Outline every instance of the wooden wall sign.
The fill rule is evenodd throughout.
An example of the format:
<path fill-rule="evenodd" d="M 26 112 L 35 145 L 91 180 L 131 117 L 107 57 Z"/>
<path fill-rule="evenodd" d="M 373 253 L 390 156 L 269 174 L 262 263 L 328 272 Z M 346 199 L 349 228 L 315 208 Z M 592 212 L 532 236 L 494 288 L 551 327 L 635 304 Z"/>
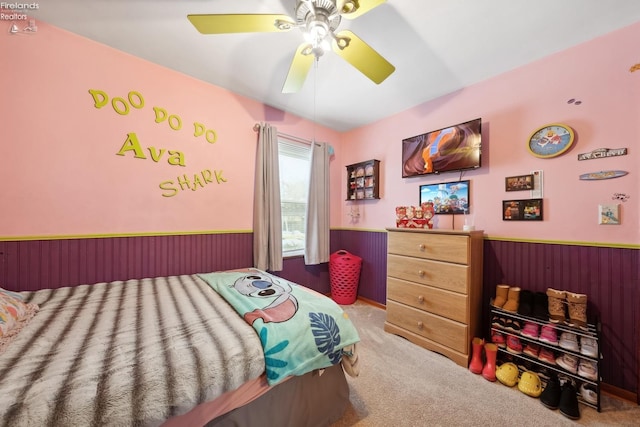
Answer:
<path fill-rule="evenodd" d="M 599 180 L 616 178 L 624 176 L 628 174 L 628 171 L 614 170 L 610 170 L 608 171 L 604 171 L 596 172 L 581 174 L 579 178 L 582 180 Z"/>
<path fill-rule="evenodd" d="M 608 148 L 599 148 L 587 153 L 578 154 L 578 161 L 585 160 L 603 158 L 618 156 L 627 155 L 627 148 L 610 149 Z"/>

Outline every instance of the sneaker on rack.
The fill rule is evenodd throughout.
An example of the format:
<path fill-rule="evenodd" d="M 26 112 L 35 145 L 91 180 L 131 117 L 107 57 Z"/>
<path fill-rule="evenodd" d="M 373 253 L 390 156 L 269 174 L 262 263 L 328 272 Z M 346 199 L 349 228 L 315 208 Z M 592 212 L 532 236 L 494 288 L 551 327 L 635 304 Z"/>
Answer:
<path fill-rule="evenodd" d="M 539 325 L 533 322 L 526 322 L 520 333 L 520 334 L 529 338 L 536 339 L 538 339 L 539 333 Z"/>
<path fill-rule="evenodd" d="M 538 375 L 543 382 L 544 384 L 548 383 L 552 375 L 549 369 L 545 367 L 538 366 L 537 368 L 536 366 L 536 371 Z"/>
<path fill-rule="evenodd" d="M 587 383 L 582 383 L 580 387 L 580 394 L 583 399 L 587 402 L 593 405 L 598 405 L 598 397 L 595 386 L 591 384 Z"/>
<path fill-rule="evenodd" d="M 539 338 L 539 340 L 547 343 L 553 345 L 558 345 L 558 341 L 557 334 L 555 326 L 551 324 L 546 325 L 542 326 Z"/>
<path fill-rule="evenodd" d="M 492 333 L 491 338 L 491 342 L 495 344 L 499 347 L 504 348 L 506 347 L 506 340 L 504 334 L 498 331 L 493 330 Z"/>
<path fill-rule="evenodd" d="M 504 329 L 506 325 L 506 319 L 500 316 L 494 315 L 492 318 L 492 323 L 491 321 L 492 326 Z"/>
<path fill-rule="evenodd" d="M 515 354 L 520 354 L 522 351 L 522 345 L 518 337 L 517 337 L 511 335 L 507 336 L 506 341 L 507 351 L 508 351 Z"/>
<path fill-rule="evenodd" d="M 596 381 L 598 376 L 597 370 L 597 366 L 596 362 L 582 359 L 584 360 L 580 360 L 577 372 L 582 377 Z"/>
<path fill-rule="evenodd" d="M 554 365 L 556 364 L 556 359 L 553 351 L 545 347 L 542 347 L 540 351 L 538 356 L 538 360 Z"/>
<path fill-rule="evenodd" d="M 580 337 L 580 353 L 584 355 L 596 358 L 598 357 L 597 343 L 594 338 L 586 337 Z"/>
<path fill-rule="evenodd" d="M 578 339 L 576 334 L 569 332 L 562 332 L 560 336 L 559 346 L 565 349 L 577 352 L 579 351 Z"/>
<path fill-rule="evenodd" d="M 514 362 L 518 368 L 520 372 L 533 371 L 534 367 L 533 363 L 521 357 L 518 357 L 516 362 Z"/>
<path fill-rule="evenodd" d="M 537 358 L 540 350 L 540 346 L 534 343 L 527 343 L 523 349 L 523 353 L 534 358 Z"/>
<path fill-rule="evenodd" d="M 578 359 L 577 357 L 567 353 L 560 355 L 556 360 L 556 364 L 560 366 L 571 373 L 576 374 L 578 366 Z"/>
<path fill-rule="evenodd" d="M 505 323 L 505 329 L 515 333 L 520 333 L 521 329 L 521 324 L 519 320 L 511 319 L 507 319 Z"/>

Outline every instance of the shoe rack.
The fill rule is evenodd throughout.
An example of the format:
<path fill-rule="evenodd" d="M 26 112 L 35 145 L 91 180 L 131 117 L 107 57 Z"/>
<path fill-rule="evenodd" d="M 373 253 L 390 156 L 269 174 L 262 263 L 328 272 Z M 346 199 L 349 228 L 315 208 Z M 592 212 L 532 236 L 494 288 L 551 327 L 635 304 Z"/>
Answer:
<path fill-rule="evenodd" d="M 579 337 L 587 337 L 595 340 L 597 348 L 598 357 L 591 357 L 583 354 L 578 351 L 574 351 L 536 339 L 525 336 L 511 330 L 491 325 L 491 332 L 497 331 L 503 334 L 505 338 L 509 335 L 517 337 L 524 348 L 527 343 L 532 343 L 553 351 L 556 358 L 563 354 L 569 354 L 577 357 L 578 361 L 585 359 L 596 363 L 597 369 L 597 379 L 593 380 L 571 372 L 556 364 L 549 363 L 528 355 L 523 352 L 519 354 L 508 351 L 506 346 L 498 349 L 499 355 L 510 355 L 516 365 L 521 366 L 517 361 L 526 362 L 542 370 L 553 371 L 559 375 L 573 379 L 577 386 L 579 403 L 595 408 L 599 413 L 601 409 L 601 390 L 600 383 L 601 361 L 602 355 L 600 349 L 601 326 L 599 322 L 595 324 L 589 324 L 584 328 L 573 327 L 562 323 L 552 323 L 556 328 L 559 341 L 562 332 L 572 333 Z M 493 316 L 520 321 L 522 328 L 527 321 L 537 324 L 540 328 L 552 322 L 542 320 L 538 318 L 522 315 L 491 306 L 491 319 Z M 579 391 L 581 382 L 595 386 L 597 397 L 597 404 L 593 404 L 583 399 Z M 535 368 L 530 370 L 535 372 Z"/>

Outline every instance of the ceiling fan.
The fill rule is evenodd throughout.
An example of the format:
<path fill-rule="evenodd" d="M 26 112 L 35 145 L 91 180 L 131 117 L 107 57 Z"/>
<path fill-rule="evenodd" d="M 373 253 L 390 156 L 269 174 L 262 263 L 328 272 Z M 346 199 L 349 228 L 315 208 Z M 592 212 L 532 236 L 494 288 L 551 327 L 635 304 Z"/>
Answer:
<path fill-rule="evenodd" d="M 260 32 L 284 32 L 298 27 L 304 32 L 305 40 L 297 49 L 282 90 L 283 93 L 295 93 L 302 87 L 314 59 L 318 59 L 330 47 L 336 53 L 378 85 L 394 72 L 395 67 L 361 39 L 348 29 L 335 33 L 342 18 L 355 19 L 385 2 L 387 0 L 296 0 L 295 18 L 280 14 L 192 14 L 187 17 L 201 34 L 214 34 Z"/>

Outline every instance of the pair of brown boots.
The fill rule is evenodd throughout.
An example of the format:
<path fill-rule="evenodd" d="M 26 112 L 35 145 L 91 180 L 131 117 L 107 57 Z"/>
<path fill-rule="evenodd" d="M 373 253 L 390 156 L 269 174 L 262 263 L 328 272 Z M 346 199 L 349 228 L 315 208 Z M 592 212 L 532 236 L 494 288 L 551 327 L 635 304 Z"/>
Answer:
<path fill-rule="evenodd" d="M 571 326 L 576 326 L 582 328 L 587 328 L 587 295 L 552 289 L 553 288 L 547 288 L 548 306 L 550 321 L 554 323 L 566 322 Z M 568 312 L 569 322 L 566 321 Z"/>
<path fill-rule="evenodd" d="M 503 284 L 499 284 L 496 288 L 496 296 L 492 304 L 494 307 L 501 308 L 506 311 L 513 312 L 517 312 L 518 310 L 521 287 L 512 287 L 508 285 Z"/>

